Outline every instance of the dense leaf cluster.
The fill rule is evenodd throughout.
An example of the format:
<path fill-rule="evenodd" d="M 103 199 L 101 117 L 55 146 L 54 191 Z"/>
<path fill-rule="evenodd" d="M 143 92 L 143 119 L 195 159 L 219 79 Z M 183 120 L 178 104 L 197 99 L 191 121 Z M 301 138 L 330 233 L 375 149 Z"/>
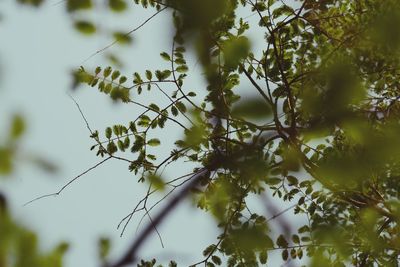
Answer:
<path fill-rule="evenodd" d="M 164 211 L 152 222 L 154 229 L 182 197 L 169 198 L 174 195 L 191 193 L 199 207 L 213 215 L 220 230 L 215 242 L 203 250 L 204 258 L 195 264 L 238 266 L 256 266 L 268 263 L 269 254 L 279 250 L 283 262 L 302 264 L 310 260 L 310 266 L 398 266 L 399 245 L 399 170 L 400 157 L 399 126 L 400 96 L 399 92 L 400 42 L 399 36 L 400 8 L 398 1 L 346 0 L 297 1 L 289 3 L 283 1 L 219 0 L 144 0 L 133 2 L 144 8 L 155 9 L 156 15 L 165 10 L 171 11 L 174 30 L 171 52 L 162 52 L 161 56 L 169 65 L 167 69 L 148 70 L 143 74 L 133 73 L 130 87 L 129 79 L 110 67 L 98 67 L 93 72 L 80 68 L 74 75 L 76 83 L 83 82 L 110 96 L 114 100 L 139 106 L 145 110 L 125 125 L 115 125 L 105 129 L 104 136 L 97 131 L 91 132 L 97 155 L 125 161 L 141 183 L 147 181 L 149 188 L 144 198 L 124 220 L 126 225 L 137 212 L 144 211 L 146 217 L 159 202 L 150 207 L 147 201 L 156 192 L 161 192 L 167 205 Z M 149 147 L 161 145 L 160 140 L 150 136 L 157 128 L 167 131 L 168 127 L 179 127 L 185 137 L 175 141 L 169 157 L 158 160 L 156 150 L 150 153 Z M 195 50 L 207 86 L 191 92 L 196 85 L 187 85 L 187 75 L 193 75 L 186 60 L 188 48 Z M 161 175 L 163 167 L 189 161 L 198 166 L 187 175 L 166 181 Z M 262 196 L 269 212 L 279 203 L 285 203 L 289 208 L 277 214 L 262 214 L 252 211 L 250 198 Z M 164 95 L 168 104 L 136 102 L 144 87 L 153 93 L 153 87 Z M 67 0 L 68 12 L 92 8 L 91 0 L 79 1 Z M 115 266 L 123 266 L 140 258 L 135 244 Z M 250 31 L 256 29 L 258 36 L 264 36 L 262 50 L 253 50 Z M 111 11 L 120 12 L 127 8 L 128 2 L 109 0 Z M 97 30 L 89 22 L 79 21 L 75 26 L 82 32 L 93 33 Z M 290 211 L 306 224 L 297 225 L 282 214 Z M 140 262 L 139 266 L 155 266 L 156 260 Z M 125 42 L 130 34 L 117 35 L 115 40 Z"/>

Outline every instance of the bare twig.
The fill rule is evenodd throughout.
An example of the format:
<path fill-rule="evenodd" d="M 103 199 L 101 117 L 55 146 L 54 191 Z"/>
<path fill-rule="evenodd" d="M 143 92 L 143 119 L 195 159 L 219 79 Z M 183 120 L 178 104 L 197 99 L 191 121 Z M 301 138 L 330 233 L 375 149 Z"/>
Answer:
<path fill-rule="evenodd" d="M 36 198 L 27 202 L 22 206 L 24 206 L 28 205 L 38 200 L 49 197 L 53 196 L 57 196 L 61 194 L 62 190 L 63 191 L 71 184 L 75 181 L 82 176 L 86 174 L 92 170 L 96 168 L 108 160 L 112 158 L 110 157 L 108 157 L 103 160 L 99 162 L 93 166 L 83 172 L 75 177 L 67 183 L 58 191 L 54 193 L 43 195 Z"/>
<path fill-rule="evenodd" d="M 207 168 L 203 168 L 196 173 L 192 178 L 188 184 L 177 194 L 173 197 L 161 211 L 157 216 L 155 216 L 152 223 L 147 225 L 145 228 L 119 260 L 112 264 L 108 267 L 121 267 L 130 264 L 134 263 L 137 259 L 137 255 L 138 251 L 143 244 L 151 234 L 154 228 L 154 226 L 158 226 L 181 201 L 185 198 L 192 188 L 194 188 L 204 176 L 210 175 L 211 171 L 215 170 L 217 164 L 213 163 Z"/>
<path fill-rule="evenodd" d="M 138 26 L 125 34 L 124 36 L 128 36 L 134 32 L 138 30 L 142 27 L 153 18 L 163 11 L 168 7 L 166 6 L 159 10 L 148 18 L 142 23 Z M 86 59 L 80 64 L 82 64 L 88 61 L 89 60 L 93 57 L 102 52 L 103 52 L 114 45 L 119 42 L 117 38 L 116 40 L 115 40 L 111 43 L 99 50 L 98 50 L 92 54 Z"/>

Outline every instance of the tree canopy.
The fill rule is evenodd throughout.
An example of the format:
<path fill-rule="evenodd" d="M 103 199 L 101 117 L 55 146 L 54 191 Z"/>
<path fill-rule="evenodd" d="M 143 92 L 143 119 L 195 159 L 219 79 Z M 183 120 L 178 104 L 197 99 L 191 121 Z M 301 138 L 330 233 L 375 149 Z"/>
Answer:
<path fill-rule="evenodd" d="M 143 71 L 136 70 L 124 71 L 115 66 L 81 67 L 73 73 L 74 88 L 84 83 L 122 104 L 138 106 L 136 117 L 124 124 L 111 125 L 105 129 L 93 130 L 81 111 L 94 143 L 91 148 L 102 161 L 117 160 L 126 162 L 127 168 L 138 181 L 147 185 L 143 198 L 121 222 L 122 232 L 133 217 L 142 212 L 151 222 L 118 260 L 104 259 L 104 266 L 125 266 L 138 262 L 140 266 L 157 266 L 156 260 L 141 260 L 140 247 L 180 202 L 193 200 L 199 208 L 213 216 L 220 231 L 214 242 L 203 250 L 204 259 L 194 259 L 193 265 L 259 266 L 279 264 L 270 257 L 278 252 L 282 263 L 295 266 L 305 264 L 312 266 L 398 266 L 400 245 L 398 221 L 400 214 L 399 195 L 400 155 L 399 92 L 400 13 L 400 3 L 395 0 L 379 1 L 371 0 L 269 1 L 253 0 L 159 0 L 108 0 L 110 12 L 129 12 L 128 5 L 154 10 L 154 14 L 131 32 L 112 32 L 115 41 L 95 54 L 101 53 L 115 44 L 129 43 L 135 31 L 146 31 L 145 25 L 163 11 L 171 14 L 173 33 L 170 40 L 165 40 L 165 51 L 160 51 L 160 68 Z M 87 34 L 96 34 L 95 24 L 82 18 L 98 2 L 67 0 L 66 5 L 78 30 Z M 191 75 L 197 75 L 189 67 L 196 62 L 188 62 L 193 53 L 200 64 L 205 87 L 189 82 Z M 186 163 L 190 172 L 179 177 L 163 177 L 163 169 Z M 168 141 L 156 136 L 161 131 L 167 135 L 171 129 L 180 129 L 182 138 Z M 157 155 L 162 146 L 170 151 L 169 156 L 161 158 Z M 254 212 L 259 206 L 266 207 L 267 213 Z M 37 5 L 42 1 L 27 1 Z M 164 206 L 152 212 L 162 202 Z M 290 220 L 283 213 L 291 213 Z M 140 67 L 146 69 L 146 61 Z M 164 97 L 155 99 L 152 95 Z"/>

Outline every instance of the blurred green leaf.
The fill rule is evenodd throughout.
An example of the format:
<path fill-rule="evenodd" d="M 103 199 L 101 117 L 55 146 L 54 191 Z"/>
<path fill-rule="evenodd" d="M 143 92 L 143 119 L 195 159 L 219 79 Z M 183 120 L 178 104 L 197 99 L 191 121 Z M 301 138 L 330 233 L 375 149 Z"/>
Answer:
<path fill-rule="evenodd" d="M 123 44 L 128 44 L 132 43 L 132 37 L 126 33 L 122 32 L 115 32 L 114 31 L 113 36 L 116 41 L 118 41 L 118 43 Z"/>
<path fill-rule="evenodd" d="M 125 1 L 123 0 L 108 0 L 109 6 L 110 7 L 112 11 L 119 12 L 125 11 L 127 9 L 127 5 Z"/>
<path fill-rule="evenodd" d="M 0 174 L 3 175 L 7 175 L 11 173 L 13 164 L 12 163 L 12 153 L 9 149 L 1 147 L 0 148 Z"/>
<path fill-rule="evenodd" d="M 38 7 L 45 1 L 43 0 L 18 0 L 19 3 L 33 6 Z"/>
<path fill-rule="evenodd" d="M 154 138 L 147 141 L 148 146 L 149 145 L 152 146 L 156 146 L 160 145 L 160 140 L 156 138 Z"/>
<path fill-rule="evenodd" d="M 12 122 L 10 132 L 10 138 L 13 140 L 15 140 L 21 137 L 25 131 L 26 128 L 25 121 L 22 116 L 18 115 L 15 115 L 12 120 Z"/>
<path fill-rule="evenodd" d="M 271 114 L 271 107 L 262 99 L 258 97 L 258 98 L 253 97 L 251 98 L 246 98 L 241 100 L 233 106 L 232 115 L 236 117 L 252 119 L 264 119 Z"/>
<path fill-rule="evenodd" d="M 109 239 L 107 238 L 100 238 L 98 241 L 98 250 L 100 261 L 101 259 L 104 263 L 109 254 L 111 246 L 111 243 Z"/>
<path fill-rule="evenodd" d="M 163 190 L 165 188 L 165 184 L 161 177 L 157 175 L 151 174 L 148 177 L 149 182 L 150 182 L 155 189 L 159 190 Z"/>
<path fill-rule="evenodd" d="M 80 20 L 81 21 L 76 21 L 74 25 L 76 29 L 80 32 L 84 34 L 91 35 L 89 34 L 94 34 L 96 32 L 96 28 L 94 24 L 88 21 L 84 21 Z"/>
<path fill-rule="evenodd" d="M 250 42 L 247 37 L 242 36 L 238 36 L 240 37 L 233 37 L 229 39 L 225 42 L 223 44 L 223 49 L 225 64 L 226 67 L 231 68 L 236 68 L 243 59 L 246 58 L 250 50 Z"/>
<path fill-rule="evenodd" d="M 74 12 L 79 10 L 83 10 L 92 8 L 92 1 L 90 0 L 66 0 L 67 2 L 67 11 L 70 12 Z"/>

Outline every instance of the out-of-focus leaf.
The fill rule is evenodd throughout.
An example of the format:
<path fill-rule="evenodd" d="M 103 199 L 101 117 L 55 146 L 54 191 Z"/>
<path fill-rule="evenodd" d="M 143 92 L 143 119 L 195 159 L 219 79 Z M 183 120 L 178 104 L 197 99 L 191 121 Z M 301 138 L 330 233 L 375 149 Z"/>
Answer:
<path fill-rule="evenodd" d="M 110 7 L 112 11 L 116 12 L 120 12 L 125 11 L 127 7 L 127 3 L 123 0 L 109 0 L 109 7 Z"/>
<path fill-rule="evenodd" d="M 38 167 L 45 171 L 50 173 L 54 173 L 58 171 L 58 167 L 55 163 L 51 161 L 46 159 L 39 156 L 35 156 L 32 158 L 32 162 Z"/>
<path fill-rule="evenodd" d="M 10 131 L 10 138 L 14 140 L 20 138 L 25 131 L 26 126 L 25 125 L 25 121 L 22 116 L 18 115 L 15 115 L 12 120 L 12 123 Z"/>
<path fill-rule="evenodd" d="M 264 251 L 268 249 L 273 247 L 273 242 L 270 237 L 266 234 L 266 230 L 259 227 L 252 227 L 247 229 L 238 229 L 233 231 L 232 235 L 234 244 L 242 251 L 249 253 Z"/>
<path fill-rule="evenodd" d="M 83 10 L 92 8 L 92 0 L 67 0 L 67 11 L 70 12 L 74 12 L 79 10 Z"/>
<path fill-rule="evenodd" d="M 152 138 L 154 139 L 151 139 L 148 141 L 147 142 L 148 145 L 152 146 L 156 146 L 160 145 L 160 140 L 156 138 Z"/>
<path fill-rule="evenodd" d="M 253 119 L 264 119 L 271 114 L 271 107 L 261 98 L 257 98 L 254 97 L 250 98 L 244 98 L 234 105 L 232 112 L 232 115 L 237 117 Z"/>
<path fill-rule="evenodd" d="M 187 1 L 185 0 L 176 1 L 179 10 L 184 18 L 185 22 L 185 26 L 190 29 L 195 28 L 204 28 L 208 27 L 211 22 L 216 19 L 232 10 L 233 6 L 229 1 L 198 0 Z"/>
<path fill-rule="evenodd" d="M 10 150 L 5 148 L 0 147 L 0 175 L 5 175 L 10 174 L 10 173 L 12 170 L 12 154 Z"/>
<path fill-rule="evenodd" d="M 152 174 L 148 176 L 148 179 L 149 181 L 155 189 L 162 190 L 165 188 L 165 184 L 161 177 L 157 175 Z"/>
<path fill-rule="evenodd" d="M 102 261 L 105 261 L 109 254 L 111 246 L 111 243 L 109 239 L 107 238 L 100 238 L 98 242 L 98 250 L 99 256 Z"/>
<path fill-rule="evenodd" d="M 223 45 L 223 50 L 225 62 L 225 66 L 229 68 L 236 68 L 243 59 L 248 55 L 250 48 L 250 42 L 247 38 L 243 36 L 238 36 L 240 37 L 231 37 L 233 38 L 227 40 Z"/>
<path fill-rule="evenodd" d="M 36 7 L 38 7 L 45 1 L 43 0 L 18 0 L 19 3 L 29 5 Z"/>
<path fill-rule="evenodd" d="M 123 44 L 130 44 L 132 41 L 132 37 L 126 33 L 122 32 L 115 32 L 114 31 L 113 36 L 118 43 Z"/>
<path fill-rule="evenodd" d="M 88 21 L 80 20 L 75 22 L 74 27 L 80 32 L 88 35 L 92 34 L 96 32 L 96 28 L 94 24 Z"/>

